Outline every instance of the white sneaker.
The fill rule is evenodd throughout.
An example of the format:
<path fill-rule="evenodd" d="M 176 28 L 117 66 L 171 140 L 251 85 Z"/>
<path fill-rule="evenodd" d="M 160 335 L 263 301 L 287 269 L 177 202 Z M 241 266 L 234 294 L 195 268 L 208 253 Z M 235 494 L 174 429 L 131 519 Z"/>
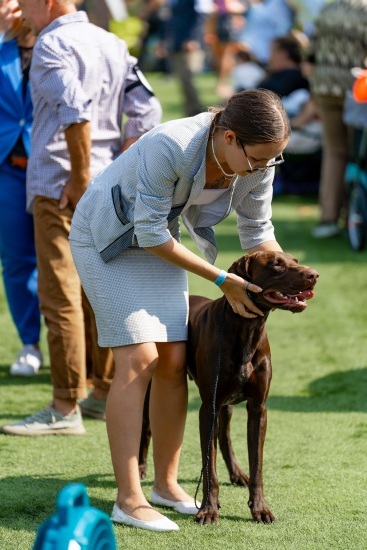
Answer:
<path fill-rule="evenodd" d="M 81 435 L 85 434 L 85 429 L 83 425 L 80 411 L 77 408 L 74 412 L 64 416 L 51 407 L 48 407 L 18 422 L 0 427 L 0 432 L 11 435 L 28 436 L 59 435 Z"/>
<path fill-rule="evenodd" d="M 27 377 L 36 375 L 41 367 L 42 365 L 42 355 L 39 349 L 32 345 L 25 345 L 19 354 L 16 361 L 12 365 L 10 369 L 10 374 L 14 376 L 23 376 Z"/>
<path fill-rule="evenodd" d="M 315 238 L 323 239 L 324 238 L 329 238 L 334 237 L 340 235 L 341 232 L 339 227 L 337 223 L 331 222 L 329 223 L 322 223 L 315 227 L 312 231 L 312 236 Z"/>

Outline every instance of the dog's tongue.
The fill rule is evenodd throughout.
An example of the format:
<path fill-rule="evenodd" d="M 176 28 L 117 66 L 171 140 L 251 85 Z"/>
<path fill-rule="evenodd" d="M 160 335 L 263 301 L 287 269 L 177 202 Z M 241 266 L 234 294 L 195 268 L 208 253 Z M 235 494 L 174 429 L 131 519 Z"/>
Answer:
<path fill-rule="evenodd" d="M 298 294 L 297 293 L 297 298 L 300 299 L 309 300 L 313 298 L 314 297 L 314 293 L 313 291 L 308 289 L 303 291 Z"/>

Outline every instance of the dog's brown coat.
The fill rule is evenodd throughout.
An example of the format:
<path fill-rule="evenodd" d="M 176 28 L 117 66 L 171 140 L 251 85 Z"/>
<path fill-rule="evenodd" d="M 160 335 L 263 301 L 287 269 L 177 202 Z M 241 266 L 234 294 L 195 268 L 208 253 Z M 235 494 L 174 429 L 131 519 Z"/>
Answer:
<path fill-rule="evenodd" d="M 318 278 L 318 273 L 309 267 L 301 265 L 288 253 L 268 251 L 245 256 L 232 265 L 229 271 L 261 287 L 264 292 L 251 294 L 252 301 L 264 312 L 264 316 L 251 319 L 242 317 L 232 311 L 224 297 L 214 300 L 198 296 L 190 296 L 189 319 L 189 334 L 187 350 L 188 372 L 198 386 L 202 402 L 200 410 L 200 435 L 203 465 L 207 459 L 208 444 L 210 451 L 209 467 L 204 469 L 202 505 L 196 517 L 199 523 L 216 523 L 219 517 L 219 489 L 216 468 L 216 449 L 217 437 L 232 482 L 249 488 L 249 505 L 254 521 L 269 523 L 275 519 L 264 498 L 262 473 L 264 440 L 266 432 L 267 416 L 266 404 L 272 373 L 270 349 L 265 325 L 269 312 L 275 308 L 299 312 L 305 309 L 307 300 L 313 296 L 312 290 Z M 248 413 L 247 436 L 249 463 L 249 478 L 240 468 L 233 453 L 230 436 L 230 421 L 232 413 L 232 406 L 246 399 Z M 213 400 L 219 354 L 221 359 L 215 406 L 216 414 L 214 435 L 209 443 L 213 417 Z M 147 443 L 146 428 L 142 435 L 141 456 L 141 472 L 145 474 L 144 453 L 146 459 Z"/>

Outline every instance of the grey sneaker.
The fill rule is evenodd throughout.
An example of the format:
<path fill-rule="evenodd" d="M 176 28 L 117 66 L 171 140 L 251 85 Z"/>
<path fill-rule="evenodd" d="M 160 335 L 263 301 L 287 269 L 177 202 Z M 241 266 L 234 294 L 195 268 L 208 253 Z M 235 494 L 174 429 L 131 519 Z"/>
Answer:
<path fill-rule="evenodd" d="M 19 354 L 16 361 L 12 365 L 10 369 L 10 374 L 14 376 L 22 376 L 27 377 L 36 375 L 38 371 L 42 366 L 42 355 L 39 349 L 38 349 L 33 345 L 25 345 Z"/>
<path fill-rule="evenodd" d="M 82 414 L 84 416 L 92 417 L 97 419 L 106 420 L 105 412 L 106 404 L 106 399 L 101 400 L 97 400 L 91 393 L 87 398 L 79 402 L 79 406 Z"/>
<path fill-rule="evenodd" d="M 82 418 L 78 408 L 74 413 L 64 416 L 56 411 L 52 407 L 48 407 L 16 423 L 2 426 L 0 432 L 11 435 L 30 436 L 55 435 L 81 435 L 85 434 L 85 429 L 82 422 Z"/>

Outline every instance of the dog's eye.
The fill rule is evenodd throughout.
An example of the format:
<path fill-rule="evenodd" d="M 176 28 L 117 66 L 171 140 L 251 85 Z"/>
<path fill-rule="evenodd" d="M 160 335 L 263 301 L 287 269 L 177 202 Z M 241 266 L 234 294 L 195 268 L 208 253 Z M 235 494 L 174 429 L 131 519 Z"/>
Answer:
<path fill-rule="evenodd" d="M 280 261 L 276 261 L 268 264 L 269 267 L 276 271 L 283 271 L 284 269 L 284 265 Z"/>

